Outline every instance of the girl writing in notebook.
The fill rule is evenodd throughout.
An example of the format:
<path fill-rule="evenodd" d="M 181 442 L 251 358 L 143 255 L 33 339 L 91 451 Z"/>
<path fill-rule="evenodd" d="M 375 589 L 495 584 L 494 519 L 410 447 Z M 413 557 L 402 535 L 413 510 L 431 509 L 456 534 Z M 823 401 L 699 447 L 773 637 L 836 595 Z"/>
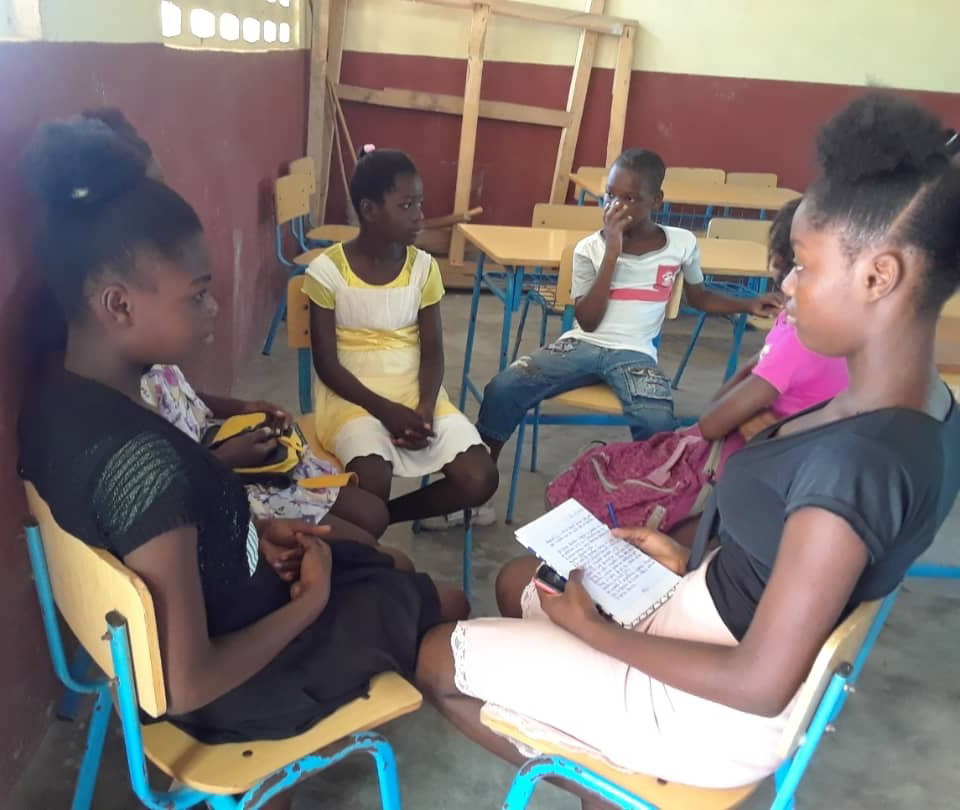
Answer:
<path fill-rule="evenodd" d="M 420 649 L 419 683 L 448 719 L 475 741 L 516 764 L 525 758 L 512 744 L 483 727 L 478 717 L 485 701 L 526 722 L 531 737 L 555 738 L 595 750 L 619 766 L 676 782 L 709 787 L 740 786 L 757 780 L 777 769 L 776 745 L 801 684 L 828 635 L 857 604 L 885 596 L 897 587 L 913 560 L 929 546 L 955 500 L 960 484 L 960 415 L 933 362 L 937 315 L 960 281 L 960 167 L 950 167 L 938 119 L 913 103 L 890 96 L 868 96 L 852 103 L 825 126 L 817 141 L 821 176 L 808 190 L 791 227 L 796 263 L 784 283 L 788 315 L 805 347 L 847 360 L 850 385 L 830 401 L 769 426 L 731 458 L 700 521 L 694 555 L 665 535 L 639 528 L 619 534 L 684 576 L 672 598 L 632 631 L 602 619 L 575 572 L 562 595 L 541 594 L 529 583 L 537 561 L 527 559 L 507 565 L 497 582 L 502 618 L 465 622 L 433 629 Z M 703 559 L 708 540 L 720 546 Z"/>
<path fill-rule="evenodd" d="M 255 518 L 241 481 L 211 453 L 146 406 L 141 398 L 141 374 L 149 365 L 182 363 L 212 342 L 217 305 L 211 293 L 211 266 L 201 224 L 192 207 L 168 186 L 146 175 L 147 159 L 100 121 L 83 120 L 44 126 L 27 154 L 27 175 L 48 210 L 37 240 L 38 264 L 68 321 L 64 366 L 40 375 L 27 391 L 19 422 L 20 473 L 37 488 L 60 526 L 83 541 L 112 553 L 141 578 L 151 594 L 156 615 L 170 720 L 201 740 L 216 742 L 289 737 L 303 731 L 345 703 L 365 693 L 371 676 L 390 669 L 412 676 L 420 639 L 429 628 L 469 609 L 459 590 L 435 586 L 426 575 L 397 570 L 392 559 L 367 544 L 335 539 L 335 531 L 306 521 Z M 292 586 L 263 561 L 264 545 L 298 546 L 303 551 Z"/>
<path fill-rule="evenodd" d="M 718 478 L 727 459 L 765 426 L 829 399 L 847 386 L 848 376 L 844 358 L 823 356 L 804 347 L 785 313 L 780 312 L 760 352 L 739 370 L 716 394 L 693 428 L 658 434 L 646 441 L 611 444 L 590 449 L 547 486 L 547 502 L 553 507 L 572 497 L 610 527 L 616 525 L 610 518 L 611 506 L 625 525 L 649 526 L 668 531 L 692 515 L 699 515 L 713 482 Z M 799 199 L 784 205 L 772 223 L 769 238 L 769 265 L 779 288 L 795 262 L 789 234 Z"/>
<path fill-rule="evenodd" d="M 322 444 L 339 457 L 347 469 L 359 475 L 360 486 L 388 503 L 390 522 L 403 522 L 484 504 L 497 488 L 498 473 L 474 426 L 453 406 L 442 386 L 444 366 L 440 301 L 444 293 L 438 265 L 429 254 L 413 246 L 423 223 L 423 184 L 412 161 L 400 151 L 376 149 L 361 155 L 350 185 L 351 198 L 361 224 L 355 240 L 333 246 L 307 268 L 303 289 L 311 301 L 312 358 L 319 380 L 316 390 L 316 433 Z M 441 471 L 444 477 L 414 492 L 390 500 L 392 476 L 417 477 Z"/>

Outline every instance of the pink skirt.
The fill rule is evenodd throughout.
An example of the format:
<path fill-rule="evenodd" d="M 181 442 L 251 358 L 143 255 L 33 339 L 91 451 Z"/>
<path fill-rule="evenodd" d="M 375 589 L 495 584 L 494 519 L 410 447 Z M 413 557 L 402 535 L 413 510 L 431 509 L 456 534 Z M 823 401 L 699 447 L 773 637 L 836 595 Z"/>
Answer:
<path fill-rule="evenodd" d="M 492 710 L 522 728 L 528 736 L 558 742 L 569 748 L 601 756 L 615 767 L 693 786 L 723 788 L 743 786 L 765 778 L 780 765 L 776 748 L 794 701 L 777 717 L 769 718 L 742 712 L 666 685 L 612 657 L 603 654 L 550 621 L 541 608 L 532 582 L 523 592 L 523 619 L 487 618 L 458 623 L 451 638 L 459 691 L 485 701 Z M 683 578 L 672 598 L 634 630 L 655 635 L 732 646 L 737 643 L 717 612 L 704 580 L 708 561 Z"/>

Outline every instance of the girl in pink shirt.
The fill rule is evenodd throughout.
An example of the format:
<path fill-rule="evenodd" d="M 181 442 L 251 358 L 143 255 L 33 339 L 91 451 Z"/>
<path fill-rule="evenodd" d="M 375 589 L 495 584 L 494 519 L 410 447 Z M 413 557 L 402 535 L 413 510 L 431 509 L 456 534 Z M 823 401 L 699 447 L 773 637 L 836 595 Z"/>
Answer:
<path fill-rule="evenodd" d="M 727 458 L 767 425 L 802 411 L 833 397 L 847 386 L 847 371 L 844 359 L 821 356 L 805 348 L 782 312 L 767 336 L 763 349 L 718 391 L 694 427 L 685 430 L 658 434 L 644 441 L 619 443 L 596 447 L 582 455 L 547 487 L 547 501 L 552 507 L 571 497 L 577 500 L 602 521 L 611 523 L 611 504 L 622 525 L 647 526 L 666 532 L 688 517 L 698 514 Z M 789 273 L 794 261 L 789 239 L 793 215 L 800 201 L 796 200 L 783 207 L 771 226 L 769 251 L 771 267 L 779 281 Z"/>

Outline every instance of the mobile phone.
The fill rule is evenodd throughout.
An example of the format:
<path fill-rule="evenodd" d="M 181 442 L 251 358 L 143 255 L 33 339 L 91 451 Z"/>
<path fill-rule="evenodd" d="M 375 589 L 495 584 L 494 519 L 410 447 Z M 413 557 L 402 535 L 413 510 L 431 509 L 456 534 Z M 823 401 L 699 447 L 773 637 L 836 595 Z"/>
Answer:
<path fill-rule="evenodd" d="M 534 582 L 535 586 L 548 593 L 555 594 L 561 594 L 565 589 L 567 580 L 556 572 L 553 568 L 541 562 L 534 576 Z"/>

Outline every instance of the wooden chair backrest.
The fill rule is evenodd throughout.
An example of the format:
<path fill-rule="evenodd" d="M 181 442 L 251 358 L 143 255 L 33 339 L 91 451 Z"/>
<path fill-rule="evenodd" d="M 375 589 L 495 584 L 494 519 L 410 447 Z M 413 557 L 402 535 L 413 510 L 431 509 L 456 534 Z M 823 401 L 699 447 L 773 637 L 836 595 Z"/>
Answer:
<path fill-rule="evenodd" d="M 883 603 L 883 598 L 859 605 L 831 634 L 823 645 L 806 680 L 800 688 L 796 702 L 780 740 L 778 754 L 784 758 L 789 757 L 800 743 L 831 679 L 841 665 L 854 663 L 873 622 Z"/>
<path fill-rule="evenodd" d="M 290 162 L 288 167 L 289 175 L 298 174 L 309 178 L 310 182 L 310 193 L 313 194 L 316 190 L 316 177 L 315 162 L 312 157 L 306 156 Z"/>
<path fill-rule="evenodd" d="M 600 206 L 592 205 L 570 205 L 543 203 L 537 203 L 534 208 L 532 220 L 532 227 L 554 228 L 572 230 L 600 230 L 603 225 L 603 210 Z"/>
<path fill-rule="evenodd" d="M 601 166 L 582 166 L 576 169 L 575 174 L 584 179 L 591 180 L 595 180 L 601 182 L 605 181 L 608 173 L 608 168 Z"/>
<path fill-rule="evenodd" d="M 726 183 L 729 185 L 742 185 L 758 187 L 771 188 L 777 187 L 778 181 L 778 175 L 774 173 L 762 172 L 728 172 L 726 176 Z"/>
<path fill-rule="evenodd" d="M 725 181 L 725 171 L 720 169 L 687 167 L 667 167 L 664 181 L 693 182 L 723 184 Z"/>
<path fill-rule="evenodd" d="M 576 245 L 570 244 L 564 248 L 558 271 L 556 294 L 556 307 L 561 308 L 572 306 L 575 302 L 572 297 L 573 258 Z M 666 318 L 674 319 L 678 316 L 682 299 L 683 279 L 682 273 L 678 272 L 675 278 L 670 298 L 667 305 Z"/>
<path fill-rule="evenodd" d="M 142 580 L 107 551 L 91 546 L 63 530 L 56 522 L 48 506 L 28 481 L 25 486 L 29 507 L 40 529 L 45 557 L 55 602 L 67 625 L 103 672 L 110 676 L 115 675 L 108 642 L 104 639 L 107 614 L 114 610 L 126 619 L 138 698 L 141 708 L 153 717 L 158 717 L 166 712 L 166 698 L 155 614 L 151 595 Z"/>
<path fill-rule="evenodd" d="M 941 317 L 956 318 L 960 318 L 960 293 L 954 295 L 945 302 L 941 313 Z"/>
<path fill-rule="evenodd" d="M 289 348 L 298 349 L 311 349 L 310 314 L 310 301 L 307 295 L 302 291 L 304 276 L 298 275 L 289 279 L 287 291 L 287 340 Z"/>
<path fill-rule="evenodd" d="M 277 224 L 282 225 L 298 217 L 308 214 L 311 191 L 311 185 L 315 185 L 315 181 L 304 174 L 291 174 L 286 176 L 278 178 L 275 184 L 275 207 Z"/>
<path fill-rule="evenodd" d="M 772 222 L 768 220 L 758 220 L 714 217 L 710 220 L 707 230 L 707 238 L 715 238 L 734 239 L 758 242 L 762 244 L 767 243 Z"/>

